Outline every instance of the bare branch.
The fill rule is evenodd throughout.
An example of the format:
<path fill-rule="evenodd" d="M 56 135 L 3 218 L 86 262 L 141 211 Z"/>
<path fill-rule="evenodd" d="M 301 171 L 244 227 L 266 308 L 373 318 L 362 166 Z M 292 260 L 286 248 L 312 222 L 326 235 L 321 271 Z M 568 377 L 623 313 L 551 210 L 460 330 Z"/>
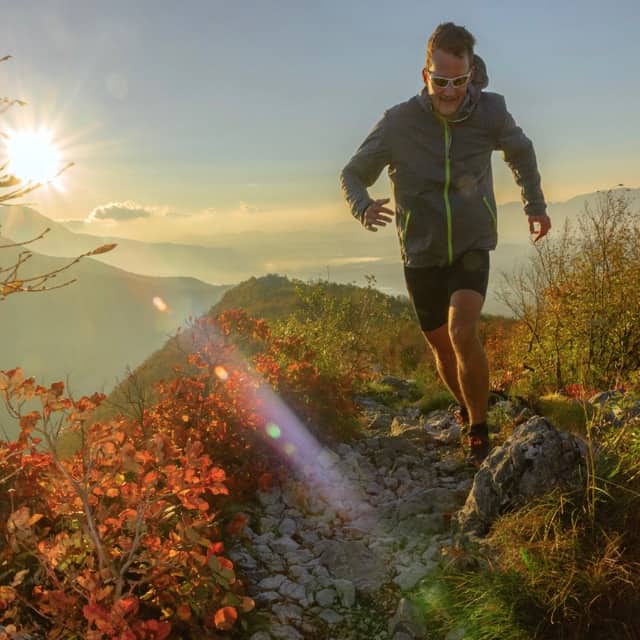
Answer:
<path fill-rule="evenodd" d="M 47 227 L 40 235 L 30 240 L 25 241 L 21 242 L 4 245 L 0 245 L 0 249 L 13 248 L 27 245 L 36 241 L 43 238 L 51 229 Z"/>

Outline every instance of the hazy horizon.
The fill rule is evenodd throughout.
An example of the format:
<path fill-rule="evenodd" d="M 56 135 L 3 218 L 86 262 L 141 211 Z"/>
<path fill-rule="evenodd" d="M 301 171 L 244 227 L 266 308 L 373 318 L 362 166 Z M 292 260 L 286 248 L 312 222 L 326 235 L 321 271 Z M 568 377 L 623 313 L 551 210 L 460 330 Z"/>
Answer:
<path fill-rule="evenodd" d="M 575 10 L 561 5 L 510 6 L 462 1 L 453 7 L 407 1 L 394 4 L 351 2 L 347 10 L 336 0 L 313 6 L 283 1 L 276 8 L 255 1 L 232 6 L 219 2 L 191 2 L 189 13 L 168 2 L 89 4 L 74 0 L 54 6 L 27 0 L 5 11 L 0 29 L 5 52 L 14 57 L 0 66 L 4 95 L 26 100 L 29 105 L 3 113 L 4 126 L 16 129 L 37 126 L 50 128 L 64 160 L 77 163 L 61 179 L 61 190 L 49 187 L 32 194 L 28 201 L 53 220 L 108 218 L 116 229 L 125 222 L 152 216 L 222 228 L 234 225 L 243 232 L 285 228 L 298 222 L 313 233 L 317 220 L 344 221 L 350 216 L 337 188 L 339 172 L 385 108 L 409 98 L 421 89 L 420 73 L 427 36 L 440 21 L 453 20 L 467 26 L 477 38 L 476 50 L 487 63 L 491 90 L 503 93 L 514 116 L 536 146 L 546 197 L 550 203 L 622 183 L 636 187 L 640 164 L 631 132 L 637 129 L 635 109 L 640 93 L 621 62 L 639 58 L 636 3 L 616 2 L 616 12 L 593 1 L 580 3 L 580 29 L 575 29 Z M 493 161 L 497 199 L 502 204 L 519 199 L 519 189 L 497 153 Z M 389 194 L 388 178 L 383 174 L 371 193 L 380 198 Z M 374 46 L 363 46 L 362 33 Z"/>
<path fill-rule="evenodd" d="M 116 224 L 100 221 L 88 224 L 71 222 L 57 223 L 31 208 L 12 206 L 0 210 L 0 221 L 7 236 L 19 241 L 30 240 L 49 225 L 53 231 L 30 247 L 33 251 L 45 255 L 72 257 L 93 248 L 98 238 L 103 242 L 117 242 L 119 247 L 97 259 L 131 273 L 157 277 L 193 277 L 212 285 L 234 285 L 247 279 L 274 273 L 305 281 L 322 280 L 366 286 L 368 276 L 374 275 L 377 289 L 392 295 L 407 296 L 395 225 L 391 224 L 374 234 L 368 233 L 350 216 L 336 222 L 319 219 L 313 231 L 291 222 L 285 230 L 270 227 L 258 233 L 225 229 L 213 234 L 203 230 L 196 234 L 188 219 L 178 221 L 161 213 Z M 512 314 L 499 298 L 503 272 L 511 273 L 534 252 L 528 232 L 528 223 L 518 202 L 498 206 L 498 247 L 491 255 L 492 266 L 487 297 L 484 308 L 486 313 L 506 315 Z M 557 233 L 563 228 L 565 221 L 573 222 L 583 213 L 585 206 L 594 204 L 599 194 L 590 192 L 563 202 L 551 203 L 549 209 Z M 635 207 L 640 199 L 640 189 L 628 190 L 628 194 Z"/>

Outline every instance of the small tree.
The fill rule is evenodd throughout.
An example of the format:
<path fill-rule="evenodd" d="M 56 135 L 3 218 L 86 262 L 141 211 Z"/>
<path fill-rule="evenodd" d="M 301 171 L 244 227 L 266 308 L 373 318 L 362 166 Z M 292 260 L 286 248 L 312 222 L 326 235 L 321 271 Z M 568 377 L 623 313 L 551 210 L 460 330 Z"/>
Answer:
<path fill-rule="evenodd" d="M 575 226 L 567 223 L 557 239 L 536 245 L 536 252 L 528 265 L 513 275 L 504 277 L 501 297 L 522 324 L 518 341 L 514 341 L 513 348 L 517 358 L 534 371 L 537 378 L 549 386 L 560 389 L 571 383 L 579 382 L 590 387 L 609 387 L 617 384 L 640 367 L 640 295 L 637 284 L 640 280 L 640 224 L 626 191 L 612 190 L 600 194 L 594 206 L 587 206 Z"/>

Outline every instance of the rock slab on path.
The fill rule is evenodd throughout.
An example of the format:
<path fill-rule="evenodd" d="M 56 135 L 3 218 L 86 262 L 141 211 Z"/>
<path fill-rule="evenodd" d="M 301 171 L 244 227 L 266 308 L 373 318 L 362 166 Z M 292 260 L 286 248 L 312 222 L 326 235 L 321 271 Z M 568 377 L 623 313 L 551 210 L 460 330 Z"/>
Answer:
<path fill-rule="evenodd" d="M 579 482 L 578 470 L 583 463 L 586 450 L 586 443 L 570 433 L 557 431 L 545 418 L 535 416 L 515 429 L 511 437 L 501 446 L 493 450 L 477 473 L 463 509 L 456 516 L 461 533 L 469 535 L 484 535 L 498 516 L 512 510 L 549 491 L 559 484 L 574 485 Z"/>

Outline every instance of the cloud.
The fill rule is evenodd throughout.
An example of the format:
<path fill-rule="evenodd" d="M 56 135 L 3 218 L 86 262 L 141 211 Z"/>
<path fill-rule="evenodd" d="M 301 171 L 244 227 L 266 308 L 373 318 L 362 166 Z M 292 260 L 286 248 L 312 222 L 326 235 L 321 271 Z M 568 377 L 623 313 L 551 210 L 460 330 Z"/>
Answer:
<path fill-rule="evenodd" d="M 191 213 L 183 212 L 177 212 L 167 206 L 144 205 L 131 200 L 120 202 L 113 202 L 101 205 L 93 209 L 85 219 L 86 223 L 107 221 L 105 222 L 128 221 L 153 217 L 176 218 L 185 218 L 191 216 Z"/>
<path fill-rule="evenodd" d="M 183 212 L 170 211 L 162 215 L 165 217 L 171 219 L 180 219 L 192 217 L 193 213 Z"/>
<path fill-rule="evenodd" d="M 125 220 L 130 220 L 140 218 L 147 218 L 151 216 L 153 211 L 149 208 L 131 201 L 120 202 L 114 202 L 99 206 L 93 209 L 88 216 L 86 220 L 88 222 L 110 220 L 114 221 Z"/>
<path fill-rule="evenodd" d="M 360 257 L 333 258 L 326 261 L 329 264 L 341 266 L 341 265 L 358 264 L 365 263 L 378 262 L 382 260 L 382 257 L 364 256 Z"/>
<path fill-rule="evenodd" d="M 268 206 L 249 198 L 236 201 L 235 205 L 209 203 L 203 207 L 195 208 L 164 204 L 145 204 L 135 200 L 112 201 L 97 207 L 81 223 L 71 222 L 67 223 L 75 230 L 98 234 L 110 234 L 138 240 L 158 242 L 174 242 L 210 246 L 226 245 L 230 242 L 255 245 L 260 243 L 267 236 L 273 240 L 278 249 L 272 247 L 273 251 L 285 251 L 286 243 L 280 236 L 284 234 L 288 239 L 293 234 L 321 233 L 330 235 L 329 245 L 335 246 L 335 237 L 340 238 L 342 233 L 362 234 L 358 223 L 350 216 L 346 204 L 339 200 L 320 203 L 288 204 L 284 206 Z M 374 234 L 363 234 L 367 239 Z"/>
<path fill-rule="evenodd" d="M 328 257 L 324 254 L 307 258 L 279 259 L 266 261 L 261 265 L 267 270 L 304 270 L 312 268 L 322 268 L 328 266 L 344 266 L 365 264 L 381 262 L 385 259 L 378 256 L 376 257 L 370 256 L 336 258 Z M 319 245 L 315 252 L 319 254 L 319 251 L 324 248 Z"/>

